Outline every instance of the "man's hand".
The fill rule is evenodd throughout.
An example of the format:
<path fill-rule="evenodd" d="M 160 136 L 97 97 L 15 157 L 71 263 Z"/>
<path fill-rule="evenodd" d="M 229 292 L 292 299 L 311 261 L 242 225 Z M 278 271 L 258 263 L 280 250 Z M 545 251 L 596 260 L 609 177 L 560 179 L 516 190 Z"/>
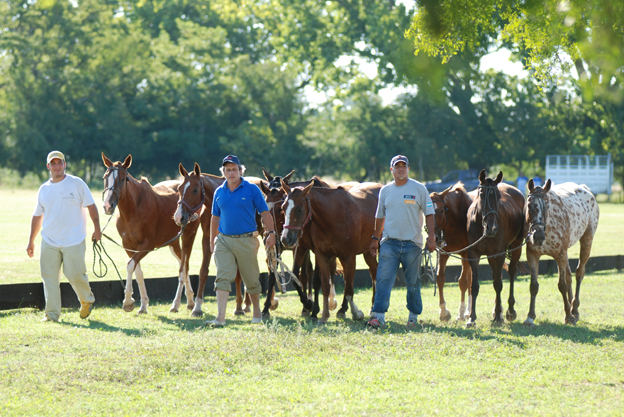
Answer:
<path fill-rule="evenodd" d="M 369 246 L 369 251 L 373 256 L 377 256 L 379 245 L 379 241 L 374 239 L 371 239 L 371 242 Z"/>
<path fill-rule="evenodd" d="M 34 242 L 29 242 L 29 243 L 26 249 L 27 254 L 31 259 L 34 255 Z"/>
<path fill-rule="evenodd" d="M 265 237 L 264 242 L 265 248 L 268 249 L 276 245 L 276 240 L 275 233 L 270 233 Z"/>
<path fill-rule="evenodd" d="M 102 234 L 102 233 L 100 229 L 97 229 L 93 232 L 92 237 L 92 241 L 96 242 L 101 240 Z"/>
<path fill-rule="evenodd" d="M 435 235 L 431 234 L 427 237 L 426 247 L 430 252 L 434 252 L 436 249 L 436 242 Z"/>

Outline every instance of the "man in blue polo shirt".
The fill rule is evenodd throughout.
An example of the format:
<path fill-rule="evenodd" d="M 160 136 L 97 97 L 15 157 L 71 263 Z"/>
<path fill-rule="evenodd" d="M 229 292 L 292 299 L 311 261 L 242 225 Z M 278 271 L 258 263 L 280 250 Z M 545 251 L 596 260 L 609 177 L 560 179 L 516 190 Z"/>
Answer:
<path fill-rule="evenodd" d="M 223 159 L 221 172 L 227 180 L 214 192 L 210 233 L 211 251 L 214 255 L 217 271 L 215 286 L 218 312 L 216 319 L 205 323 L 219 328 L 225 325 L 226 307 L 232 282 L 239 270 L 252 302 L 253 310 L 252 323 L 262 323 L 259 299 L 261 289 L 257 256 L 259 245 L 256 218 L 256 212 L 260 213 L 265 232 L 265 246 L 269 248 L 275 245 L 275 234 L 273 221 L 262 193 L 258 186 L 247 181 L 242 176 L 246 170 L 236 155 L 228 155 Z"/>

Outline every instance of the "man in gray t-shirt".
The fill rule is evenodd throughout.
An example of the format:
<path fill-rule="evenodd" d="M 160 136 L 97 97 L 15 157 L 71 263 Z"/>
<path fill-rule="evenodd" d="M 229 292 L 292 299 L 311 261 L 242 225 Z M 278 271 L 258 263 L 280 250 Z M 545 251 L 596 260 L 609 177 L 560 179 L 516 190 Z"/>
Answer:
<path fill-rule="evenodd" d="M 409 311 L 408 328 L 417 327 L 417 317 L 422 311 L 422 300 L 420 290 L 420 263 L 423 244 L 422 234 L 423 218 L 425 218 L 428 234 L 426 245 L 428 250 L 434 251 L 436 246 L 434 231 L 434 210 L 432 202 L 424 185 L 408 177 L 409 171 L 409 162 L 407 156 L 397 155 L 391 159 L 390 167 L 394 180 L 381 189 L 375 218 L 375 228 L 370 247 L 371 253 L 376 254 L 379 246 L 379 264 L 377 270 L 375 298 L 368 327 L 375 329 L 385 325 L 385 314 L 389 306 L 390 295 L 399 265 L 403 265 L 407 289 L 407 307 Z"/>

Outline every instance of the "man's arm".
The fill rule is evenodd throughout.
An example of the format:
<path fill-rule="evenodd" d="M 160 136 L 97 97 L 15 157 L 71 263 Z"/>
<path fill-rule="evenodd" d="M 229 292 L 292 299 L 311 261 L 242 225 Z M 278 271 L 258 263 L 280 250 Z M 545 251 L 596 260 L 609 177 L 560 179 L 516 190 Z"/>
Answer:
<path fill-rule="evenodd" d="M 210 249 L 211 253 L 214 253 L 215 244 L 215 240 L 219 232 L 218 231 L 219 224 L 220 220 L 219 216 L 212 215 L 211 219 L 210 232 Z"/>
<path fill-rule="evenodd" d="M 272 216 L 271 216 L 269 211 L 265 211 L 260 213 L 261 219 L 265 232 L 266 239 L 265 240 L 265 246 L 267 249 L 275 245 L 276 241 L 276 235 L 275 228 Z"/>
<path fill-rule="evenodd" d="M 29 241 L 26 251 L 28 256 L 32 258 L 34 255 L 34 242 L 37 235 L 41 229 L 43 219 L 43 215 L 38 216 L 33 216 L 31 222 L 31 227 Z"/>
<path fill-rule="evenodd" d="M 375 256 L 377 255 L 379 244 L 380 239 L 381 239 L 384 226 L 385 222 L 385 217 L 383 218 L 375 218 L 375 227 L 373 233 L 371 237 L 371 242 L 369 246 L 369 250 L 372 255 Z"/>
<path fill-rule="evenodd" d="M 428 236 L 427 235 L 426 248 L 431 252 L 436 250 L 435 227 L 435 222 L 434 215 L 432 214 L 425 217 Z"/>
<path fill-rule="evenodd" d="M 99 214 L 97 208 L 94 203 L 91 205 L 87 206 L 88 211 L 94 227 L 94 231 L 92 237 L 92 241 L 99 241 L 101 238 L 102 234 L 100 226 L 99 218 Z"/>

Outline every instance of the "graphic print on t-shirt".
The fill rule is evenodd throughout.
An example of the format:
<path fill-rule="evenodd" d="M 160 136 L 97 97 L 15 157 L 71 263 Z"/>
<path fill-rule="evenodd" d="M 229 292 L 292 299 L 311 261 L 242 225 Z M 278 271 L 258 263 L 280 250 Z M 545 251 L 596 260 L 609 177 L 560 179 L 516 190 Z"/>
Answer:
<path fill-rule="evenodd" d="M 404 194 L 403 196 L 404 204 L 416 204 L 416 196 L 414 195 L 408 194 Z"/>

